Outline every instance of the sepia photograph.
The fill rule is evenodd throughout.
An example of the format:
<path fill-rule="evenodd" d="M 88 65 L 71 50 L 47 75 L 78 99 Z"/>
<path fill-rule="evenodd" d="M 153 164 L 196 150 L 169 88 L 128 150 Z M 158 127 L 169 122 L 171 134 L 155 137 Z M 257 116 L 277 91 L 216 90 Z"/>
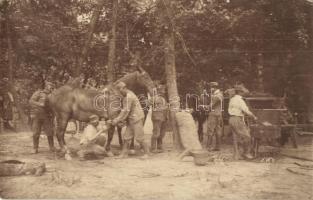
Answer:
<path fill-rule="evenodd" d="M 0 199 L 97 199 L 130 200 L 313 200 L 313 0 L 0 0 Z"/>

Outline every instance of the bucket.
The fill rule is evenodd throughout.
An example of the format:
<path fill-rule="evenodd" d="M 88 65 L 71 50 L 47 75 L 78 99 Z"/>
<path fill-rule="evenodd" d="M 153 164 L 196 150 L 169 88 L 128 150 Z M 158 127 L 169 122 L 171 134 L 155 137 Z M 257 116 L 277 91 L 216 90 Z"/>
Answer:
<path fill-rule="evenodd" d="M 202 166 L 206 165 L 209 159 L 209 152 L 204 150 L 195 150 L 191 152 L 193 157 L 194 157 L 194 161 L 195 165 Z"/>

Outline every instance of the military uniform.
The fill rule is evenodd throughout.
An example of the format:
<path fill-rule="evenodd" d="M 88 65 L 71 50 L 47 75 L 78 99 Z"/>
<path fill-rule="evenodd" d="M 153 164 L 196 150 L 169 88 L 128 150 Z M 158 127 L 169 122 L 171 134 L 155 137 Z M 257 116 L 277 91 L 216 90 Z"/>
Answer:
<path fill-rule="evenodd" d="M 163 138 L 165 135 L 166 128 L 166 124 L 168 112 L 168 107 L 165 98 L 160 95 L 157 95 L 151 99 L 150 103 L 152 106 L 152 117 L 151 117 L 153 125 L 153 134 L 151 138 L 151 149 L 152 151 L 156 151 L 156 149 L 161 150 L 163 150 L 162 143 Z"/>
<path fill-rule="evenodd" d="M 37 90 L 32 96 L 29 101 L 31 107 L 30 112 L 31 122 L 31 126 L 33 133 L 33 144 L 34 152 L 36 153 L 38 152 L 39 140 L 40 135 L 42 130 L 46 133 L 48 140 L 50 150 L 54 150 L 53 131 L 53 118 L 52 113 L 48 111 L 46 104 L 48 99 L 49 92 L 45 90 Z"/>
<path fill-rule="evenodd" d="M 216 136 L 216 144 L 214 150 L 219 150 L 219 148 L 222 132 L 222 126 L 223 120 L 222 115 L 223 99 L 223 95 L 221 91 L 219 90 L 215 90 L 212 95 L 211 98 L 210 108 L 211 110 L 208 116 L 208 123 L 207 136 L 209 141 L 207 142 L 211 143 L 214 136 L 215 138 Z"/>
<path fill-rule="evenodd" d="M 135 138 L 137 142 L 138 142 L 145 153 L 146 155 L 149 151 L 148 148 L 144 140 L 144 131 L 143 127 L 144 113 L 139 101 L 138 97 L 131 91 L 127 89 L 122 89 L 127 91 L 123 99 L 122 104 L 123 106 L 121 111 L 118 117 L 117 117 L 112 121 L 113 125 L 115 125 L 120 122 L 126 120 L 126 128 L 124 136 L 124 143 L 122 152 L 120 156 L 121 158 L 127 156 L 128 154 L 129 145 L 131 141 L 131 139 Z M 126 86 L 125 85 L 122 81 L 118 87 L 122 88 Z"/>

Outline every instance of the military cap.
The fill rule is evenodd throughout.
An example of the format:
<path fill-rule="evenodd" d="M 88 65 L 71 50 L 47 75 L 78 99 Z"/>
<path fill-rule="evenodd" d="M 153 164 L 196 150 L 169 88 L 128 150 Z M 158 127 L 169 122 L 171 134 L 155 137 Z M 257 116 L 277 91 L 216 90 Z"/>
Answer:
<path fill-rule="evenodd" d="M 89 118 L 89 122 L 94 123 L 95 122 L 99 122 L 99 117 L 96 115 L 91 115 Z"/>
<path fill-rule="evenodd" d="M 116 83 L 115 86 L 116 88 L 121 89 L 127 86 L 126 85 L 124 82 L 120 81 Z"/>
<path fill-rule="evenodd" d="M 216 82 L 210 82 L 209 85 L 211 87 L 218 87 L 218 83 Z"/>

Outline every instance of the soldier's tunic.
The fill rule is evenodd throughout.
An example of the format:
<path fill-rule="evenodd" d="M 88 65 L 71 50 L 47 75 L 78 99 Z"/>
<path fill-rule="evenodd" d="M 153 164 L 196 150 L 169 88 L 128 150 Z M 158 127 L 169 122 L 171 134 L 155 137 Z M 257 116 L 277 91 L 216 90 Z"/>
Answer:
<path fill-rule="evenodd" d="M 219 90 L 217 90 L 212 94 L 210 108 L 211 106 L 211 112 L 209 113 L 208 120 L 208 135 L 211 136 L 215 135 L 216 134 L 221 135 L 222 133 L 222 115 L 223 99 L 223 95 L 221 91 Z"/>
<path fill-rule="evenodd" d="M 42 127 L 47 136 L 52 136 L 53 134 L 53 130 L 52 126 L 53 122 L 52 113 L 49 112 L 47 108 L 48 93 L 44 90 L 37 90 L 32 96 L 29 101 L 31 107 L 30 112 L 31 122 L 31 126 L 34 136 L 40 137 L 39 136 L 40 134 L 42 129 Z"/>
<path fill-rule="evenodd" d="M 151 99 L 150 104 L 152 104 L 152 115 L 153 129 L 153 133 L 152 138 L 159 140 L 159 142 L 163 143 L 161 141 L 165 135 L 166 128 L 166 124 L 168 112 L 168 108 L 167 103 L 164 97 L 160 96 L 161 95 L 156 95 L 155 97 Z"/>
<path fill-rule="evenodd" d="M 132 91 L 128 90 L 126 95 L 123 99 L 122 106 L 123 106 L 121 112 L 118 117 L 114 119 L 114 121 L 119 122 L 126 120 L 126 128 L 124 136 L 124 140 L 130 140 L 135 137 L 135 139 L 139 142 L 143 142 L 144 140 L 144 134 L 143 125 L 144 113 L 138 98 Z"/>

